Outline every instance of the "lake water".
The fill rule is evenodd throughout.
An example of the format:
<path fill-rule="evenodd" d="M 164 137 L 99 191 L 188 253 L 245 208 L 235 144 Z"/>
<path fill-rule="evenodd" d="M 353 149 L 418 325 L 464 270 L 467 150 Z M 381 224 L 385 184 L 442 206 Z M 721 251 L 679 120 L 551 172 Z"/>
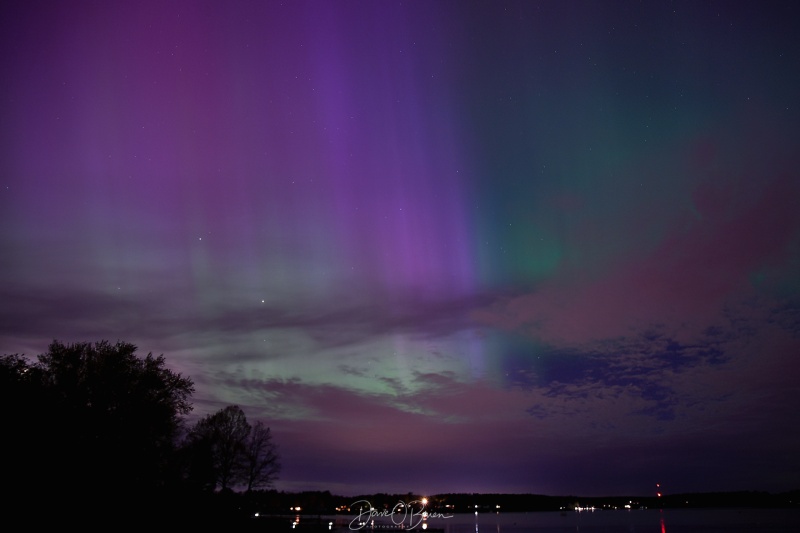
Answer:
<path fill-rule="evenodd" d="M 432 531 L 446 533 L 619 533 L 800 533 L 800 509 L 675 509 L 651 510 L 622 510 L 516 513 L 455 514 L 448 518 L 432 517 L 422 522 L 419 517 L 407 518 L 395 517 L 395 525 L 388 519 L 376 520 L 374 527 L 369 524 L 360 527 L 355 517 L 331 516 L 331 531 L 343 533 L 355 530 L 367 533 L 399 531 Z"/>

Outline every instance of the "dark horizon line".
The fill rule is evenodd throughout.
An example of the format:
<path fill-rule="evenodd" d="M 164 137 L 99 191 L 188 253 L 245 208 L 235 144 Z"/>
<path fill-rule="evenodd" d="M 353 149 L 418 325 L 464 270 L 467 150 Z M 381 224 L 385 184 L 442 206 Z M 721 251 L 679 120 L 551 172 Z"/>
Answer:
<path fill-rule="evenodd" d="M 335 495 L 328 491 L 313 490 L 290 492 L 269 489 L 240 494 L 246 503 L 263 516 L 275 516 L 358 515 L 365 509 L 393 512 L 404 506 L 438 512 L 457 514 L 470 513 L 515 513 L 581 510 L 599 511 L 610 510 L 681 509 L 800 509 L 800 488 L 789 491 L 777 493 L 758 491 L 693 492 L 644 496 L 626 495 L 608 496 L 546 495 L 531 493 L 448 493 L 422 494 L 410 492 L 393 494 L 382 492 L 349 496 Z"/>
<path fill-rule="evenodd" d="M 374 492 L 363 492 L 350 495 L 338 494 L 326 489 L 292 490 L 285 490 L 272 488 L 268 489 L 262 489 L 252 492 L 275 492 L 290 495 L 315 494 L 328 494 L 332 497 L 341 498 L 356 498 L 364 496 L 404 496 L 432 498 L 446 496 L 495 496 L 518 497 L 529 496 L 551 498 L 574 498 L 599 499 L 632 498 L 670 498 L 686 496 L 740 495 L 763 495 L 776 496 L 796 494 L 800 497 L 800 487 L 792 489 L 780 491 L 771 491 L 755 489 L 724 490 L 688 491 L 670 493 L 662 492 L 660 496 L 655 490 L 652 494 L 612 494 L 596 496 L 582 495 L 576 493 L 572 494 L 549 494 L 530 492 L 445 492 L 427 493 L 411 491 L 399 492 L 378 491 Z"/>

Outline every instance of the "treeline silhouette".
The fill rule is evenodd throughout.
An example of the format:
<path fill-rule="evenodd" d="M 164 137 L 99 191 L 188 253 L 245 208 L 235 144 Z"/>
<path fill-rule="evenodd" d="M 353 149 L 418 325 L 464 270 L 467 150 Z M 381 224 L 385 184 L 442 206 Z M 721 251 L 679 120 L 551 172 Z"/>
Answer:
<path fill-rule="evenodd" d="M 0 356 L 0 410 L 4 432 L 0 466 L 4 490 L 2 506 L 4 519 L 30 521 L 31 525 L 111 526 L 117 524 L 165 525 L 170 522 L 185 525 L 195 522 L 207 525 L 218 519 L 228 523 L 240 514 L 242 494 L 271 487 L 280 470 L 278 453 L 269 428 L 260 421 L 251 426 L 241 408 L 232 404 L 188 426 L 185 416 L 192 410 L 193 381 L 167 368 L 164 356 L 137 356 L 137 346 L 126 342 L 64 343 L 55 341 L 34 361 L 18 354 Z"/>
<path fill-rule="evenodd" d="M 686 493 L 657 496 L 616 496 L 584 497 L 573 495 L 556 496 L 527 493 L 447 493 L 428 495 L 408 493 L 380 493 L 351 496 L 334 495 L 327 491 L 312 491 L 295 493 L 268 490 L 252 492 L 246 501 L 247 509 L 252 513 L 308 516 L 342 514 L 355 515 L 368 510 L 367 501 L 374 509 L 391 511 L 399 502 L 411 505 L 416 509 L 421 509 L 421 500 L 426 497 L 425 510 L 447 514 L 470 513 L 488 513 L 569 511 L 579 507 L 593 507 L 597 509 L 721 508 L 800 508 L 800 490 L 777 493 L 749 491 Z"/>

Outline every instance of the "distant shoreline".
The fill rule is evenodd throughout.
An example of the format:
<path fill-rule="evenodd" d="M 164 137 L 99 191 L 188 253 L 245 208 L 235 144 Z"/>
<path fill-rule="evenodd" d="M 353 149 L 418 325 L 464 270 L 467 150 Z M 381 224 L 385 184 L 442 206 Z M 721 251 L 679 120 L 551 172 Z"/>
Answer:
<path fill-rule="evenodd" d="M 286 492 L 274 490 L 248 494 L 251 504 L 261 508 L 262 513 L 282 516 L 340 515 L 357 514 L 358 510 L 351 510 L 350 506 L 360 502 L 367 502 L 377 510 L 391 509 L 400 502 L 410 504 L 426 498 L 425 509 L 429 512 L 443 512 L 455 514 L 481 512 L 526 512 L 574 510 L 578 508 L 614 509 L 693 508 L 701 509 L 718 508 L 800 508 L 800 489 L 779 493 L 752 491 L 685 493 L 644 496 L 595 496 L 591 497 L 571 495 L 553 496 L 528 493 L 447 493 L 424 495 L 411 493 L 395 494 L 381 493 L 350 496 L 333 495 L 328 491 Z"/>

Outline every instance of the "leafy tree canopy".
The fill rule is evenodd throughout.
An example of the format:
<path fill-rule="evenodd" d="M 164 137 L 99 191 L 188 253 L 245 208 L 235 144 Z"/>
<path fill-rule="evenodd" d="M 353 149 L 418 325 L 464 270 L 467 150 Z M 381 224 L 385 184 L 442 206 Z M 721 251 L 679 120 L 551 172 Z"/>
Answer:
<path fill-rule="evenodd" d="M 224 491 L 236 486 L 242 486 L 248 491 L 258 488 L 270 487 L 280 470 L 277 448 L 272 439 L 270 429 L 259 420 L 253 427 L 249 424 L 243 411 L 239 406 L 233 405 L 222 409 L 199 420 L 190 431 L 187 445 L 192 457 L 191 477 L 198 484 L 208 490 L 220 489 Z"/>
<path fill-rule="evenodd" d="M 111 343 L 107 341 L 67 344 L 54 340 L 34 364 L 19 355 L 4 355 L 0 361 L 0 384 L 3 390 L 3 412 L 13 439 L 11 449 L 3 458 L 6 481 L 31 500 L 49 493 L 75 496 L 71 507 L 98 506 L 103 496 L 149 492 L 161 489 L 170 483 L 170 465 L 184 415 L 191 411 L 190 395 L 195 391 L 192 380 L 166 368 L 164 356 L 137 356 L 135 345 L 123 342 Z"/>

